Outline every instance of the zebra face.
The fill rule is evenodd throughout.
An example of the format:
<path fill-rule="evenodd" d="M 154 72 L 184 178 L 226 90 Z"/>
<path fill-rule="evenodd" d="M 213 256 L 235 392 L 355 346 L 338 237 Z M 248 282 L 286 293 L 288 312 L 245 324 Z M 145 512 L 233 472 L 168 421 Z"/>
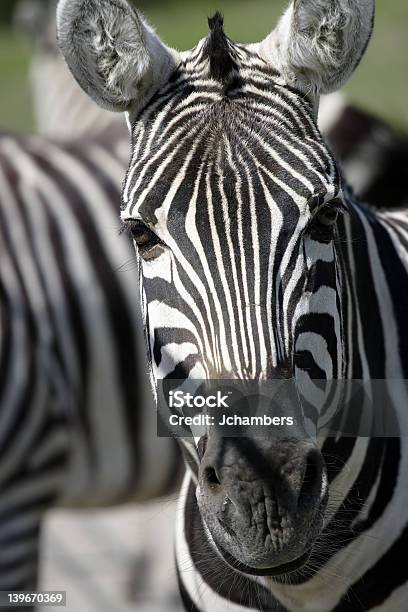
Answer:
<path fill-rule="evenodd" d="M 133 123 L 133 155 L 125 185 L 122 218 L 134 238 L 138 253 L 146 331 L 154 380 L 166 378 L 231 379 L 253 379 L 268 378 L 317 366 L 322 377 L 337 377 L 341 363 L 341 339 L 333 239 L 337 215 L 342 208 L 339 178 L 336 167 L 316 127 L 313 104 L 299 92 L 289 89 L 281 75 L 262 60 L 258 50 L 233 45 L 225 38 L 224 61 L 229 71 L 218 81 L 214 77 L 209 56 L 212 38 L 220 35 L 215 24 L 212 34 L 191 53 L 184 55 L 169 84 L 160 91 Z"/>
<path fill-rule="evenodd" d="M 179 54 L 165 47 L 126 1 L 61 0 L 58 17 L 60 48 L 79 83 L 102 107 L 128 111 L 133 152 L 124 186 L 122 218 L 136 243 L 144 319 L 153 383 L 160 379 L 255 380 L 283 377 L 297 380 L 306 396 L 314 378 L 338 378 L 343 375 L 342 292 L 335 239 L 337 218 L 344 207 L 337 168 L 315 124 L 319 95 L 340 87 L 358 63 L 371 32 L 373 9 L 370 0 L 312 3 L 300 0 L 291 5 L 274 32 L 261 45 L 236 45 L 225 36 L 219 14 L 210 20 L 211 34 L 190 52 Z M 198 443 L 200 462 L 197 496 L 208 538 L 229 563 L 247 573 L 270 574 L 288 573 L 304 563 L 323 523 L 327 492 L 323 457 L 313 441 L 295 439 L 290 431 L 278 439 L 222 438 L 210 432 Z"/>
<path fill-rule="evenodd" d="M 262 61 L 259 50 L 234 45 L 225 38 L 221 48 L 228 71 L 218 79 L 211 66 L 211 47 L 222 34 L 220 21 L 192 53 L 184 56 L 169 82 L 132 123 L 133 156 L 125 184 L 122 218 L 134 238 L 138 256 L 145 328 L 154 384 L 165 378 L 215 381 L 219 379 L 257 380 L 281 377 L 297 377 L 304 386 L 306 377 L 318 371 L 318 378 L 338 377 L 342 361 L 341 327 L 334 241 L 337 215 L 342 208 L 340 183 L 336 167 L 316 127 L 313 103 L 300 92 L 290 89 L 280 73 Z M 247 572 L 286 572 L 304 562 L 322 523 L 323 510 L 327 499 L 322 456 L 313 443 L 295 440 L 289 429 L 284 439 L 221 438 L 211 429 L 201 444 L 198 501 L 210 537 L 227 560 Z"/>

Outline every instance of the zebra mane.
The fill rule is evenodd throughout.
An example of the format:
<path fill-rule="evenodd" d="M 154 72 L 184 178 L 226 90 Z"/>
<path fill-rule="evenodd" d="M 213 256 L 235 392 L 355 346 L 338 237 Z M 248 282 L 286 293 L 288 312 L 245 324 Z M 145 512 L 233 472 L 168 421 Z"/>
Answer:
<path fill-rule="evenodd" d="M 225 84 L 233 72 L 237 69 L 237 65 L 233 55 L 232 47 L 229 40 L 224 31 L 224 19 L 221 13 L 217 11 L 214 16 L 208 19 L 208 24 L 210 29 L 210 33 L 207 39 L 204 51 L 205 55 L 209 57 L 210 65 L 210 73 L 213 78 Z"/>

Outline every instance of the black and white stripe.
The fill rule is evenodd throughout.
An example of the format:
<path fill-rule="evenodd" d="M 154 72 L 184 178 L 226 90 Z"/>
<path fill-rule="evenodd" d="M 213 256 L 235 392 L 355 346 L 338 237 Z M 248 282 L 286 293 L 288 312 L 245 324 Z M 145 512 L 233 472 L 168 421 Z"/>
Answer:
<path fill-rule="evenodd" d="M 259 380 L 280 376 L 294 379 L 306 393 L 315 391 L 316 379 L 364 380 L 381 379 L 388 394 L 387 410 L 395 416 L 400 438 L 353 437 L 341 436 L 317 439 L 314 454 L 324 459 L 324 469 L 303 470 L 295 513 L 285 508 L 286 493 L 279 490 L 283 482 L 291 488 L 300 451 L 290 440 L 274 449 L 275 439 L 215 443 L 210 431 L 195 446 L 189 445 L 192 461 L 181 492 L 176 535 L 176 553 L 181 592 L 188 610 L 350 611 L 360 609 L 387 612 L 407 607 L 408 572 L 401 562 L 406 547 L 408 490 L 406 486 L 408 420 L 406 415 L 408 255 L 407 242 L 408 210 L 377 211 L 354 200 L 315 123 L 319 92 L 339 88 L 360 61 L 372 30 L 374 5 L 369 0 L 313 4 L 300 0 L 291 5 L 275 31 L 259 45 L 237 45 L 224 36 L 220 14 L 210 20 L 211 34 L 190 52 L 180 54 L 164 46 L 129 4 L 121 3 L 122 14 L 111 0 L 96 3 L 79 0 L 61 0 L 58 15 L 60 44 L 74 76 L 100 105 L 121 110 L 126 104 L 132 129 L 132 154 L 124 186 L 122 218 L 137 245 L 142 304 L 152 379 Z M 109 43 L 95 47 L 101 36 L 113 41 L 123 50 L 138 44 L 138 52 L 125 52 L 117 61 L 117 49 Z M 114 63 L 114 88 L 110 72 L 101 79 L 100 64 Z M 208 476 L 209 447 L 219 462 Z M 261 461 L 255 466 L 248 461 L 248 446 Z M 300 518 L 310 521 L 294 530 L 289 521 Z M 258 556 L 258 523 L 262 547 L 270 556 Z M 84 67 L 78 60 L 78 53 L 91 62 Z M 238 533 L 231 524 L 246 525 Z M 94 11 L 102 25 L 95 27 Z M 285 557 L 286 540 L 292 545 Z"/>
<path fill-rule="evenodd" d="M 35 587 L 40 524 L 44 512 L 54 504 L 97 506 L 133 500 L 149 499 L 173 489 L 181 468 L 175 442 L 157 438 L 155 413 L 146 384 L 147 367 L 140 332 L 137 279 L 132 271 L 134 267 L 132 250 L 126 237 L 118 235 L 117 212 L 122 161 L 97 141 L 83 139 L 65 146 L 41 137 L 16 137 L 4 134 L 0 136 L 0 446 L 0 588 L 4 590 Z"/>
<path fill-rule="evenodd" d="M 254 53 L 235 45 L 241 82 L 229 94 L 229 104 L 235 106 L 224 123 L 223 88 L 209 76 L 203 44 L 193 54 L 185 57 L 177 73 L 139 117 L 133 129 L 134 153 L 125 184 L 123 217 L 137 240 L 140 222 L 153 229 L 158 239 L 149 257 L 139 257 L 143 287 L 142 298 L 147 315 L 154 379 L 168 378 L 267 377 L 288 360 L 295 346 L 295 374 L 300 381 L 311 371 L 316 378 L 403 379 L 407 371 L 405 299 L 408 290 L 406 237 L 407 211 L 377 214 L 354 201 L 348 192 L 342 194 L 337 170 L 312 120 L 309 103 L 285 89 L 278 74 L 271 73 Z M 213 551 L 198 513 L 194 479 L 187 475 L 181 498 L 176 543 L 180 585 L 187 609 L 212 610 L 287 609 L 332 610 L 378 609 L 397 610 L 407 592 L 405 572 L 382 580 L 383 572 L 394 566 L 405 545 L 407 487 L 402 476 L 408 462 L 408 447 L 396 439 L 328 439 L 321 448 L 330 468 L 328 474 L 332 495 L 324 531 L 306 570 L 282 585 L 268 578 L 255 579 L 232 569 Z M 316 207 L 342 199 L 336 243 L 313 231 L 304 239 L 313 212 L 305 214 L 304 201 L 313 202 L 316 191 L 320 195 Z M 404 432 L 408 424 L 404 415 L 407 397 L 398 380 L 390 380 L 390 390 Z M 267 304 L 267 309 L 241 308 L 241 304 Z M 305 286 L 304 271 L 310 264 L 310 279 Z M 262 122 L 262 128 L 254 130 L 254 119 Z"/>
<path fill-rule="evenodd" d="M 22 9 L 38 8 L 41 14 L 29 24 L 36 39 L 30 75 L 38 130 L 47 138 L 0 136 L 1 290 L 0 381 L 0 486 L 4 494 L 0 507 L 0 588 L 34 588 L 37 574 L 39 531 L 45 511 L 56 504 L 93 507 L 154 498 L 175 490 L 182 470 L 175 442 L 156 439 L 156 417 L 146 383 L 147 364 L 140 329 L 137 282 L 134 278 L 134 252 L 125 235 L 119 236 L 117 212 L 120 201 L 120 185 L 128 156 L 129 138 L 125 118 L 96 108 L 73 82 L 56 47 L 54 4 L 25 2 Z"/>
<path fill-rule="evenodd" d="M 200 107 L 188 107 L 191 124 L 173 107 L 186 101 L 173 90 L 172 107 L 159 114 L 164 135 L 155 151 L 149 150 L 142 136 L 148 134 L 150 106 L 135 134 L 135 141 L 147 157 L 139 157 L 135 173 L 141 185 L 150 185 L 131 196 L 131 172 L 125 193 L 134 209 L 126 208 L 122 214 L 126 220 L 143 210 L 143 218 L 150 220 L 153 211 L 159 221 L 168 220 L 157 233 L 165 245 L 155 261 L 143 263 L 143 292 L 151 336 L 152 365 L 157 377 L 215 378 L 226 367 L 244 377 L 246 356 L 251 355 L 251 377 L 265 371 L 268 357 L 286 356 L 292 341 L 293 320 L 284 318 L 302 308 L 299 293 L 304 262 L 296 233 L 287 222 L 280 226 L 292 236 L 281 234 L 287 248 L 277 249 L 291 270 L 283 273 L 281 321 L 268 327 L 260 312 L 239 312 L 238 306 L 247 293 L 263 303 L 266 294 L 272 295 L 273 287 L 261 286 L 256 271 L 262 264 L 251 258 L 251 277 L 240 276 L 245 257 L 257 257 L 260 228 L 269 222 L 260 215 L 253 219 L 251 242 L 248 212 L 240 226 L 241 210 L 251 202 L 251 190 L 257 193 L 257 205 L 273 197 L 272 173 L 243 174 L 256 161 L 249 151 L 240 151 L 230 170 L 223 168 L 224 182 L 214 167 L 220 158 L 209 147 L 212 128 L 199 123 Z M 181 589 L 187 609 L 208 610 L 229 609 L 302 610 L 306 602 L 309 610 L 404 609 L 407 592 L 405 571 L 394 572 L 406 546 L 407 529 L 405 472 L 408 459 L 408 449 L 403 439 L 328 439 L 321 449 L 330 467 L 328 475 L 332 493 L 326 527 L 303 575 L 288 577 L 288 584 L 278 584 L 272 579 L 247 577 L 225 564 L 211 548 L 198 512 L 194 483 L 188 475 L 181 497 L 176 544 Z M 341 267 L 341 280 L 333 277 L 330 291 L 327 277 L 318 277 L 319 285 L 309 288 L 316 296 L 343 291 L 342 331 L 337 301 L 326 302 L 324 315 L 306 315 L 303 324 L 307 331 L 299 339 L 298 351 L 303 353 L 299 370 L 318 370 L 317 378 L 330 377 L 403 379 L 406 374 L 406 292 L 408 288 L 406 239 L 407 211 L 376 214 L 345 197 L 349 211 L 339 224 L 339 240 L 335 251 L 314 241 L 309 244 L 315 255 L 313 266 L 316 271 L 335 256 Z M 389 380 L 402 431 L 406 431 L 406 395 L 398 380 Z M 215 217 L 213 200 L 220 210 L 224 189 L 232 189 L 238 203 L 236 211 L 229 216 L 225 208 L 222 227 Z M 291 137 L 291 171 L 285 189 L 293 189 L 295 171 L 299 173 L 302 145 Z M 179 226 L 177 213 L 171 226 L 171 209 L 189 202 L 185 226 Z M 214 89 L 212 82 L 194 84 L 201 102 L 214 100 L 204 88 Z M 273 221 L 279 226 L 279 206 L 271 208 L 272 222 L 263 236 L 272 234 Z M 160 182 L 171 186 L 164 197 L 165 215 L 161 216 Z M 177 114 L 183 131 L 176 124 L 166 132 L 166 118 Z M 285 97 L 285 111 L 301 113 L 300 102 L 295 110 L 289 97 Z M 210 239 L 200 245 L 202 227 L 211 228 Z M 269 137 L 274 143 L 274 158 L 279 153 L 279 132 Z M 244 116 L 240 115 L 240 135 L 248 136 Z M 255 94 L 267 104 L 271 97 L 260 89 Z M 195 182 L 189 178 L 194 168 L 200 168 Z M 260 337 L 266 345 L 263 354 L 257 346 Z M 276 339 L 271 330 L 276 328 L 283 334 Z M 173 278 L 174 294 L 169 290 Z M 160 205 L 152 211 L 153 201 Z M 189 152 L 183 160 L 181 151 Z M 139 207 L 138 194 L 144 203 Z"/>
<path fill-rule="evenodd" d="M 128 156 L 128 133 L 122 117 L 99 108 L 85 95 L 69 73 L 56 44 L 55 10 L 56 0 L 20 0 L 16 10 L 15 21 L 18 30 L 30 45 L 32 60 L 30 66 L 30 81 L 37 131 L 51 138 L 70 139 L 85 135 L 106 138 L 106 132 L 122 135 L 116 140 L 119 153 L 127 164 Z M 408 143 L 406 137 L 399 136 L 383 122 L 365 111 L 350 104 L 344 95 L 337 92 L 322 97 L 319 110 L 319 126 L 337 160 L 341 162 L 344 175 L 348 183 L 362 200 L 380 208 L 387 201 L 387 207 L 406 204 L 406 192 L 403 177 L 408 160 Z"/>

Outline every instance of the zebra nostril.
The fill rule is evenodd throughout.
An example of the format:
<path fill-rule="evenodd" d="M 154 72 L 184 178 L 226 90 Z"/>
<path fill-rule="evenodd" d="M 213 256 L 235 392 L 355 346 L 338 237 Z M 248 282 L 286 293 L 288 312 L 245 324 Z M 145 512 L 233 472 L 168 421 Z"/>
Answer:
<path fill-rule="evenodd" d="M 221 483 L 216 471 L 215 468 L 211 467 L 207 467 L 204 472 L 204 478 L 210 490 L 214 491 L 214 492 L 218 490 L 221 486 Z"/>
<path fill-rule="evenodd" d="M 298 507 L 307 506 L 315 502 L 318 497 L 320 500 L 320 494 L 323 468 L 322 461 L 320 454 L 317 450 L 313 450 L 308 453 L 306 459 L 305 466 L 301 488 L 298 497 Z"/>

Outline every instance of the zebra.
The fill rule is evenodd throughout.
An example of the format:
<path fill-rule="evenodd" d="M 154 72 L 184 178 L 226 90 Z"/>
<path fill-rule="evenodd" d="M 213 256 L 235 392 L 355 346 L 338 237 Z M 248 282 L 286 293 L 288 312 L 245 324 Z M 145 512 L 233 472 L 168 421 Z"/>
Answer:
<path fill-rule="evenodd" d="M 403 560 L 408 538 L 406 469 L 408 460 L 406 402 L 408 277 L 407 208 L 377 211 L 359 202 L 351 193 L 316 124 L 320 94 L 339 89 L 357 67 L 369 42 L 374 22 L 374 0 L 294 0 L 270 35 L 259 44 L 239 45 L 226 36 L 219 13 L 209 20 L 210 32 L 192 51 L 178 52 L 164 45 L 136 9 L 125 0 L 60 0 L 57 11 L 58 41 L 69 68 L 86 93 L 103 108 L 127 113 L 133 148 L 123 188 L 121 218 L 135 242 L 152 391 L 161 380 L 261 380 L 279 376 L 314 387 L 313 380 L 381 380 L 388 393 L 387 410 L 395 416 L 401 437 L 340 436 L 300 441 L 291 439 L 218 438 L 210 428 L 196 443 L 184 442 L 188 468 L 180 495 L 175 544 L 181 594 L 187 610 L 258 610 L 299 611 L 406 610 L 408 573 Z"/>
<path fill-rule="evenodd" d="M 149 500 L 173 491 L 181 469 L 176 442 L 157 438 L 155 417 L 147 381 L 147 368 L 138 302 L 138 282 L 131 273 L 133 248 L 125 236 L 119 237 L 116 209 L 120 200 L 120 178 L 124 165 L 116 153 L 89 137 L 64 144 L 39 136 L 16 136 L 3 133 L 0 137 L 0 540 L 0 590 L 25 590 L 35 588 L 37 581 L 41 526 L 47 510 L 54 506 L 99 508 L 128 502 Z"/>
<path fill-rule="evenodd" d="M 107 142 L 113 134 L 125 167 L 128 161 L 129 145 L 128 130 L 121 115 L 102 110 L 93 104 L 71 77 L 56 45 L 55 24 L 55 7 L 58 0 L 21 0 L 17 6 L 14 19 L 16 29 L 27 42 L 32 54 L 30 66 L 30 80 L 36 125 L 39 132 L 46 136 L 65 140 L 86 135 L 104 138 Z M 408 143 L 406 137 L 397 136 L 389 126 L 375 117 L 349 103 L 342 93 L 337 92 L 322 96 L 319 109 L 319 126 L 336 158 L 340 161 L 347 181 L 363 200 L 378 207 L 387 199 L 387 206 L 398 206 L 406 202 L 404 171 L 408 161 Z"/>
<path fill-rule="evenodd" d="M 122 577 L 129 575 L 136 595 L 151 599 L 154 594 L 154 605 L 161 606 L 166 599 L 168 610 L 179 607 L 176 577 L 165 568 L 172 568 L 171 531 L 166 540 L 162 538 L 160 555 L 157 547 L 151 546 L 149 539 L 153 530 L 152 521 L 146 521 L 146 517 L 160 505 L 161 511 L 155 522 L 154 533 L 165 534 L 176 510 L 176 500 L 162 497 L 175 491 L 181 478 L 178 471 L 170 472 L 170 466 L 175 464 L 175 446 L 170 450 L 162 441 L 157 447 L 169 461 L 169 478 L 166 484 L 147 496 L 151 503 L 133 503 L 117 512 L 117 504 L 106 515 L 107 519 L 102 525 L 98 520 L 101 511 L 98 505 L 84 517 L 84 513 L 73 504 L 68 513 L 63 508 L 46 514 L 42 527 L 43 538 L 40 548 L 40 583 L 47 588 L 53 587 L 54 575 L 69 563 L 77 569 L 66 576 L 65 584 L 71 601 L 76 589 L 86 600 L 87 586 L 83 578 L 77 579 L 79 566 L 82 576 L 87 572 L 90 576 L 95 570 L 93 559 L 82 556 L 78 564 L 75 542 L 81 538 L 81 530 L 87 533 L 95 550 L 104 550 L 109 540 L 114 540 L 120 532 L 125 533 L 126 518 L 130 516 L 134 534 L 143 533 L 143 537 L 127 537 L 128 544 L 120 546 L 120 553 L 126 561 L 120 571 Z M 74 82 L 56 45 L 55 22 L 55 0 L 25 0 L 18 4 L 14 21 L 17 32 L 23 37 L 31 52 L 29 77 L 37 132 L 60 143 L 75 144 L 75 151 L 82 150 L 82 145 L 98 155 L 101 150 L 108 153 L 104 162 L 100 156 L 95 160 L 102 178 L 108 171 L 118 187 L 126 167 L 129 151 L 129 136 L 124 116 L 97 108 Z M 115 229 L 115 217 L 103 233 L 104 243 L 99 245 L 104 257 L 111 263 L 113 276 L 117 275 L 120 281 L 130 274 L 133 258 L 124 236 L 119 238 Z M 137 363 L 128 350 L 129 371 L 134 368 L 139 376 L 144 376 L 144 362 Z M 113 262 L 111 251 L 119 240 L 123 243 L 120 260 Z M 100 288 L 107 295 L 106 302 L 114 301 L 115 286 Z M 113 211 L 120 200 L 120 192 L 117 187 L 111 191 Z M 131 558 L 142 560 L 145 569 L 143 573 L 137 571 L 138 563 L 131 564 Z M 96 518 L 94 529 L 88 530 L 89 517 Z M 88 176 L 83 176 L 82 188 L 85 192 Z M 99 581 L 93 588 L 102 590 L 105 585 Z M 117 161 L 115 168 L 110 168 L 111 157 Z M 100 283 L 95 276 L 91 283 L 97 287 Z M 128 306 L 132 308 L 135 296 L 131 296 Z M 144 345 L 143 338 L 139 338 L 142 354 Z M 48 561 L 58 553 L 56 563 Z M 56 531 L 55 524 L 67 527 Z M 143 497 L 136 496 L 135 502 L 143 501 Z M 154 593 L 152 589 L 155 584 L 160 585 Z M 90 223 L 94 224 L 94 217 L 89 215 Z M 109 372 L 106 372 L 106 385 L 109 380 Z M 140 580 L 146 584 L 142 590 Z M 76 212 L 81 217 L 79 205 Z M 91 177 L 91 186 L 96 181 Z M 120 599 L 114 603 L 119 607 Z M 68 239 L 69 225 L 66 229 Z M 140 444 L 140 439 L 134 442 Z"/>

